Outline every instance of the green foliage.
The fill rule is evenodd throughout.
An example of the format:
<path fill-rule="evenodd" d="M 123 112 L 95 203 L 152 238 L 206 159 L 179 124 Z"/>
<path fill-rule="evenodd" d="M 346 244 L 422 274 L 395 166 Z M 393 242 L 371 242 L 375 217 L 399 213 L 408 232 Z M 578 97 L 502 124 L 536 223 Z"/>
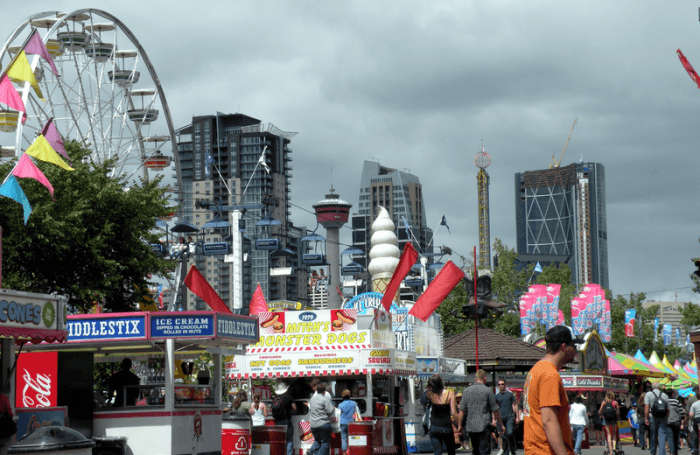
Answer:
<path fill-rule="evenodd" d="M 11 199 L 0 197 L 0 223 L 3 227 L 3 286 L 12 289 L 66 295 L 73 310 L 85 311 L 95 302 L 101 302 L 108 311 L 130 311 L 147 292 L 150 274 L 164 274 L 171 268 L 168 263 L 154 254 L 148 244 L 157 242 L 157 236 L 151 233 L 156 218 L 172 212 L 159 179 L 129 187 L 124 178 L 110 177 L 110 162 L 99 164 L 90 163 L 88 157 L 89 151 L 73 141 L 65 145 L 76 171 L 69 172 L 47 163 L 37 163 L 54 187 L 56 200 L 52 201 L 47 189 L 32 179 L 21 179 L 21 185 L 34 209 L 25 227 L 23 223 L 21 206 Z M 8 175 L 14 162 L 0 166 L 0 176 Z"/>
<path fill-rule="evenodd" d="M 687 328 L 694 327 L 700 325 L 700 306 L 692 303 L 686 303 L 681 309 L 682 318 L 680 323 Z"/>

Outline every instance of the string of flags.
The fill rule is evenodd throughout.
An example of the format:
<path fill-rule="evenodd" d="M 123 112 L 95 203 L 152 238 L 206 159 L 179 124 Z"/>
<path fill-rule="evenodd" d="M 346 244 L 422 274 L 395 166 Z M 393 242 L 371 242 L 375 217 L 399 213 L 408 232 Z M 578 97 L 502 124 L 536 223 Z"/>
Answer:
<path fill-rule="evenodd" d="M 32 207 L 17 178 L 34 179 L 47 188 L 53 200 L 54 190 L 53 186 L 41 170 L 37 167 L 32 158 L 53 164 L 68 171 L 74 170 L 63 158 L 70 161 L 60 134 L 51 118 L 47 122 L 33 142 L 23 153 L 11 171 L 0 186 L 0 195 L 14 200 L 22 206 L 24 222 L 26 224 L 32 211 Z M 12 82 L 21 83 L 28 82 L 39 98 L 45 100 L 26 54 L 38 55 L 46 61 L 54 73 L 58 75 L 56 67 L 37 30 L 34 29 L 23 48 L 15 57 L 8 68 L 0 75 L 0 103 L 15 111 L 22 112 L 22 123 L 25 123 L 27 118 L 25 105 L 20 94 Z"/>

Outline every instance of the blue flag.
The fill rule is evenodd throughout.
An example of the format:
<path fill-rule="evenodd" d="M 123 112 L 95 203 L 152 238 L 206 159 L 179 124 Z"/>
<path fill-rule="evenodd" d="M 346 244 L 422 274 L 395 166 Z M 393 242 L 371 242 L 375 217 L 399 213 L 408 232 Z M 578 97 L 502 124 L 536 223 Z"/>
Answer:
<path fill-rule="evenodd" d="M 671 324 L 664 324 L 662 329 L 663 343 L 666 347 L 667 346 L 672 344 L 672 328 Z"/>
<path fill-rule="evenodd" d="M 14 200 L 22 205 L 24 214 L 24 224 L 26 225 L 32 210 L 31 206 L 26 196 L 14 175 L 9 175 L 5 181 L 0 187 L 0 196 L 4 196 Z"/>
<path fill-rule="evenodd" d="M 534 272 L 541 273 L 543 270 L 541 265 L 538 260 L 535 266 L 534 271 Z"/>
<path fill-rule="evenodd" d="M 656 343 L 658 339 L 658 336 L 659 320 L 657 316 L 654 320 L 654 342 Z"/>

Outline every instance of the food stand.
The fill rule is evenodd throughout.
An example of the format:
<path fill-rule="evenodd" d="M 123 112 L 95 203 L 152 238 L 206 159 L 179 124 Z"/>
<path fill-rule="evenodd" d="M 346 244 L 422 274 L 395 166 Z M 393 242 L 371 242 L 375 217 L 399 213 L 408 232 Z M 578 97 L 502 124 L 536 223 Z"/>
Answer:
<path fill-rule="evenodd" d="M 297 406 L 297 415 L 293 415 L 295 450 L 303 450 L 309 447 L 307 405 L 311 390 L 307 384 L 314 377 L 328 382 L 331 394 L 337 402 L 343 389 L 351 390 L 353 400 L 357 401 L 363 417 L 370 421 L 371 431 L 382 436 L 374 439 L 374 445 L 387 453 L 397 453 L 404 429 L 395 424 L 396 417 L 409 417 L 413 410 L 414 396 L 407 379 L 416 375 L 416 353 L 396 349 L 389 314 L 381 310 L 361 314 L 351 309 L 336 310 L 292 311 L 263 313 L 259 315 L 260 339 L 258 343 L 249 345 L 245 355 L 235 356 L 226 366 L 227 377 L 233 379 L 266 379 L 290 383 L 290 392 Z M 350 445 L 363 439 L 353 438 L 351 431 Z"/>
<path fill-rule="evenodd" d="M 67 320 L 68 342 L 60 346 L 43 345 L 33 346 L 32 350 L 59 350 L 68 365 L 59 369 L 58 386 L 69 384 L 73 386 L 72 394 L 81 397 L 81 402 L 68 404 L 68 413 L 81 417 L 88 416 L 87 422 L 71 418 L 70 425 L 93 437 L 123 437 L 132 453 L 221 453 L 222 391 L 221 387 L 222 367 L 221 356 L 243 351 L 245 345 L 258 341 L 258 324 L 256 319 L 246 316 L 205 311 L 190 312 L 143 312 L 90 314 L 69 316 Z M 102 408 L 88 398 L 95 396 L 91 372 L 95 363 L 120 361 L 124 358 L 146 360 L 156 359 L 162 370 L 152 368 L 145 377 L 140 377 L 140 385 L 124 387 L 128 395 L 130 387 L 136 387 L 138 399 L 133 403 L 114 403 Z M 176 383 L 175 378 L 179 365 L 178 361 L 196 358 L 205 353 L 212 357 L 213 370 L 208 379 L 196 384 Z"/>

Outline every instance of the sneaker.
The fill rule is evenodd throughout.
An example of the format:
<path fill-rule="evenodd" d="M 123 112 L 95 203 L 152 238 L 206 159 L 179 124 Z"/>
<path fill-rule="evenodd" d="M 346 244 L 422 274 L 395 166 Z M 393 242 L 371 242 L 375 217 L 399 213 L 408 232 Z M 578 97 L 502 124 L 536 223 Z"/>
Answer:
<path fill-rule="evenodd" d="M 500 448 L 496 454 L 497 455 L 503 455 L 503 450 L 501 449 Z"/>

